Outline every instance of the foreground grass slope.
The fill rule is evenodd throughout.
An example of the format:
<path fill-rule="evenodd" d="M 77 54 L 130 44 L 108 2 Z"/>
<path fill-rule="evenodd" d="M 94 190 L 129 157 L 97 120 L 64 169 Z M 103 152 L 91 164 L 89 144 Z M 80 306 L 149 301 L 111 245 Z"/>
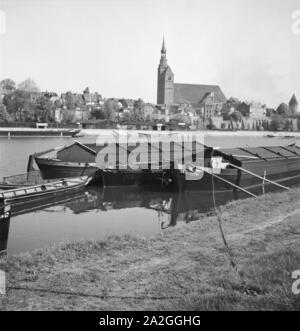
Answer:
<path fill-rule="evenodd" d="M 230 250 L 226 249 L 222 240 L 218 221 L 215 216 L 205 215 L 197 222 L 165 230 L 162 235 L 147 239 L 128 236 L 120 237 L 111 237 L 104 241 L 98 242 L 87 241 L 83 242 L 66 243 L 25 254 L 9 256 L 0 260 L 0 268 L 7 271 L 8 296 L 0 299 L 0 310 L 7 310 L 140 310 L 220 310 L 267 309 L 300 310 L 300 296 L 293 295 L 291 289 L 292 283 L 291 272 L 300 269 L 300 189 L 292 192 L 269 194 L 259 198 L 233 202 L 221 208 L 222 214 L 222 225 Z"/>

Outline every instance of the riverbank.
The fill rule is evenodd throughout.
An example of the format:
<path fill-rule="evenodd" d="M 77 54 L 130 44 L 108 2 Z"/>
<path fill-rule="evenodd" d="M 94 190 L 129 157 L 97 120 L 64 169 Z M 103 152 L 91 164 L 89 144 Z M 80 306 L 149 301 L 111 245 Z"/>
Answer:
<path fill-rule="evenodd" d="M 0 310 L 154 310 L 241 310 L 245 309 L 256 310 L 300 310 L 300 296 L 295 296 L 291 290 L 293 281 L 291 275 L 294 270 L 300 270 L 300 188 L 292 192 L 269 194 L 259 198 L 232 202 L 221 208 L 222 214 L 222 227 L 229 246 L 232 259 L 223 243 L 217 218 L 211 213 L 202 216 L 200 221 L 164 230 L 161 234 L 148 239 L 129 236 L 111 237 L 104 241 L 98 242 L 87 241 L 83 242 L 66 243 L 28 253 L 9 256 L 0 260 L 0 269 L 7 269 L 7 297 L 0 299 Z"/>
<path fill-rule="evenodd" d="M 79 133 L 81 131 L 77 129 L 59 128 L 42 128 L 10 127 L 4 128 L 0 127 L 0 138 L 3 137 L 11 138 L 26 137 L 39 137 L 37 138 L 44 137 L 72 137 Z"/>
<path fill-rule="evenodd" d="M 195 132 L 204 134 L 204 136 L 219 137 L 235 137 L 233 136 L 242 137 L 271 137 L 269 138 L 276 137 L 291 137 L 300 138 L 300 132 L 283 132 L 261 131 L 225 131 L 217 130 L 219 131 L 213 130 L 201 130 L 197 131 L 170 131 L 173 133 L 186 133 L 184 132 L 191 133 Z M 82 129 L 78 135 L 79 136 L 92 136 L 107 135 L 109 131 L 118 132 L 126 132 L 135 133 L 140 132 L 144 134 L 147 133 L 158 133 L 171 132 L 169 131 L 165 131 L 135 130 L 131 130 L 125 131 L 127 130 L 107 129 Z"/>

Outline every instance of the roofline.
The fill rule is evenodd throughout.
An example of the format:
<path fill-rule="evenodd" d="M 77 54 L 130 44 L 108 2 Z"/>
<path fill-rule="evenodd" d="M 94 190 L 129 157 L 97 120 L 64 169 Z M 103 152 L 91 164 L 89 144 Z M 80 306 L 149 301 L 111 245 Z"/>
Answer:
<path fill-rule="evenodd" d="M 75 145 L 78 145 L 84 149 L 87 150 L 95 155 L 97 154 L 96 151 L 95 151 L 83 144 L 76 140 L 75 139 L 74 143 L 68 146 L 67 146 L 64 148 L 62 149 L 66 149 Z"/>
<path fill-rule="evenodd" d="M 179 85 L 194 86 L 202 86 L 213 87 L 217 87 L 221 89 L 220 85 L 208 84 L 197 84 L 181 83 L 174 83 L 174 85 Z"/>

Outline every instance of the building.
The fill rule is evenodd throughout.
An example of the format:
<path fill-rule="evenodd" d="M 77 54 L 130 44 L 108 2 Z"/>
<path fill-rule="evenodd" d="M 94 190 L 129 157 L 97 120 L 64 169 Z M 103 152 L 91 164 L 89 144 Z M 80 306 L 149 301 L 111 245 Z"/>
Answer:
<path fill-rule="evenodd" d="M 207 92 L 202 99 L 199 104 L 200 108 L 200 114 L 198 115 L 201 115 L 203 119 L 208 119 L 217 116 L 221 116 L 221 111 L 224 104 L 217 95 L 216 97 L 214 92 Z"/>
<path fill-rule="evenodd" d="M 295 94 L 294 94 L 291 99 L 289 103 L 289 113 L 290 115 L 297 114 L 299 109 L 298 108 L 299 105 L 296 97 Z"/>
<path fill-rule="evenodd" d="M 245 102 L 243 102 L 238 106 L 238 110 L 244 117 L 254 119 L 265 119 L 267 114 L 266 106 L 258 102 L 253 102 L 249 103 Z"/>
<path fill-rule="evenodd" d="M 169 105 L 173 103 L 174 103 L 174 75 L 170 67 L 167 63 L 165 43 L 163 39 L 163 42 L 161 52 L 161 56 L 159 65 L 158 70 L 157 96 L 157 104 L 164 104 Z"/>
<path fill-rule="evenodd" d="M 213 98 L 216 105 L 222 105 L 226 102 L 226 98 L 220 87 L 216 85 L 204 85 L 182 84 L 174 82 L 174 74 L 167 62 L 165 42 L 163 39 L 160 62 L 158 68 L 157 95 L 157 104 L 166 105 L 168 106 L 174 104 L 189 104 L 196 108 L 201 108 L 201 102 L 203 109 L 203 104 L 207 98 Z"/>

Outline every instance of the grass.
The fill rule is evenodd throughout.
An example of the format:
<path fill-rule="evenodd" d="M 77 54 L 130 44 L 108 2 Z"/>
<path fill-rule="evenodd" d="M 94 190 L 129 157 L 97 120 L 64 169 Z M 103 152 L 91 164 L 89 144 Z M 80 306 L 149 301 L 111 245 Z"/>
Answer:
<path fill-rule="evenodd" d="M 231 265 L 228 252 L 224 246 L 219 230 L 217 218 L 211 214 L 203 215 L 199 221 L 185 225 L 167 229 L 160 235 L 148 239 L 130 236 L 110 237 L 103 241 L 69 242 L 23 254 L 10 255 L 0 260 L 0 269 L 6 269 L 8 291 L 7 296 L 0 299 L 0 310 L 191 310 L 300 310 L 300 297 L 292 294 L 292 271 L 300 269 L 300 189 L 293 192 L 269 194 L 259 198 L 232 202 L 222 207 L 222 226 L 236 265 L 237 271 Z"/>

